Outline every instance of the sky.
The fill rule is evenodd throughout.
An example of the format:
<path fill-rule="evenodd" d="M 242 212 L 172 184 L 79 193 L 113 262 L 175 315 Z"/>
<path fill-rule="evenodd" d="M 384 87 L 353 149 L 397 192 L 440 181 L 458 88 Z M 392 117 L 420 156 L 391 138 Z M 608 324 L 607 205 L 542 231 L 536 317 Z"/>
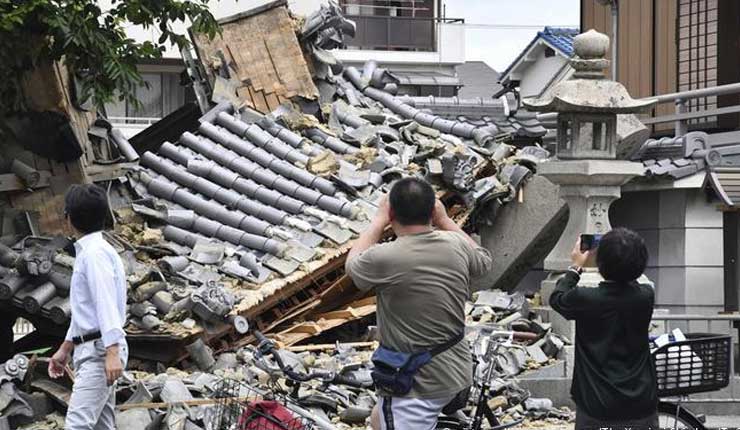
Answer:
<path fill-rule="evenodd" d="M 541 29 L 545 26 L 563 26 L 578 27 L 580 20 L 580 0 L 444 0 L 447 18 L 464 18 L 466 26 L 466 61 L 482 60 L 499 72 L 503 71 L 521 52 L 535 36 L 538 28 Z M 500 25 L 513 26 L 534 26 L 537 28 L 496 28 Z"/>

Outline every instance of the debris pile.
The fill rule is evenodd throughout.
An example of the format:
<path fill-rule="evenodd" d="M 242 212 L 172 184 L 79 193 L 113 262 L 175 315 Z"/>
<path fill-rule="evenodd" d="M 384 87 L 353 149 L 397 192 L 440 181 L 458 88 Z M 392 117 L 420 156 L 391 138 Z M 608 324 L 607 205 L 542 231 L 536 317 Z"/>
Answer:
<path fill-rule="evenodd" d="M 499 206 L 522 199 L 522 188 L 551 154 L 536 141 L 546 133 L 537 128 L 526 143 L 510 127 L 522 127 L 504 108 L 499 119 L 480 121 L 439 116 L 412 99 L 397 96 L 398 78 L 371 60 L 361 69 L 343 66 L 328 52 L 355 30 L 335 6 L 324 7 L 295 28 L 280 2 L 229 20 L 219 40 L 209 41 L 193 36 L 205 75 L 212 79 L 212 100 L 219 103 L 174 141 L 149 146 L 140 154 L 117 133 L 110 133 L 125 159 L 139 163 L 108 189 L 113 209 L 113 229 L 105 235 L 122 257 L 128 279 L 128 322 L 125 328 L 130 348 L 129 372 L 118 386 L 119 428 L 207 429 L 224 381 L 237 381 L 265 395 L 282 392 L 321 419 L 344 428 L 362 428 L 376 400 L 369 384 L 369 356 L 374 346 L 365 329 L 374 322 L 375 298 L 355 291 L 343 268 L 350 241 L 365 229 L 394 180 L 408 176 L 424 177 L 432 184 L 456 221 L 470 231 L 481 222 L 494 223 Z M 473 344 L 478 365 L 477 380 L 466 411 L 473 407 L 478 396 L 491 394 L 487 405 L 503 421 L 540 418 L 567 419 L 570 414 L 516 386 L 516 375 L 554 362 L 565 342 L 531 314 L 523 296 L 483 290 L 469 306 L 467 339 Z M 68 240 L 32 236 L 0 249 L 0 303 L 8 304 L 48 336 L 62 337 L 69 318 L 69 287 L 74 251 Z M 283 347 L 281 354 L 294 368 L 329 370 L 368 383 L 368 387 L 352 388 L 319 382 L 294 385 L 254 348 L 256 328 Z M 0 416 L 27 415 L 25 393 L 32 392 L 63 405 L 70 387 L 44 380 L 41 369 L 8 379 L 0 395 Z M 257 27 L 271 72 L 258 68 L 259 58 L 241 57 L 251 50 L 229 48 L 229 43 L 245 43 L 243 23 Z M 25 345 L 28 351 L 43 345 L 44 339 L 30 338 Z M 42 407 L 32 414 L 37 420 L 52 411 Z M 275 57 L 269 50 L 289 48 L 285 57 Z M 273 85 L 274 76 L 294 77 Z M 46 420 L 52 427 L 58 418 L 53 415 Z M 495 124 L 510 124 L 505 131 Z"/>
<path fill-rule="evenodd" d="M 242 389 L 240 396 L 244 404 L 275 399 L 286 403 L 289 410 L 296 407 L 308 412 L 312 420 L 338 429 L 365 428 L 376 399 L 372 386 L 370 355 L 377 345 L 375 341 L 326 344 L 310 344 L 279 349 L 278 354 L 283 363 L 292 370 L 304 374 L 317 371 L 354 380 L 354 386 L 331 383 L 320 379 L 298 384 L 287 379 L 271 356 L 263 354 L 259 347 L 249 345 L 218 354 L 200 340 L 188 346 L 191 359 L 182 367 L 144 366 L 126 372 L 117 387 L 118 408 L 117 423 L 119 429 L 163 428 L 168 429 L 211 429 L 222 412 L 225 386 L 237 383 Z M 457 414 L 457 418 L 470 419 L 482 395 L 486 404 L 501 423 L 529 421 L 567 422 L 573 415 L 567 408 L 554 408 L 550 400 L 537 397 L 518 386 L 516 378 L 531 370 L 554 363 L 566 342 L 529 310 L 529 301 L 519 294 L 509 294 L 499 291 L 481 291 L 469 305 L 466 338 L 471 344 L 476 366 L 475 382 L 465 407 Z M 0 378 L 1 403 L 0 414 L 15 423 L 29 422 L 14 417 L 33 417 L 38 420 L 55 409 L 62 413 L 69 395 L 69 387 L 49 381 L 41 376 L 43 366 L 33 373 L 26 357 L 18 355 L 4 365 L 5 372 Z M 46 399 L 47 407 L 28 406 L 31 398 Z M 58 415 L 49 416 L 47 424 L 52 427 Z M 55 408 L 50 407 L 49 393 L 54 393 Z M 20 387 L 31 387 L 26 392 Z"/>

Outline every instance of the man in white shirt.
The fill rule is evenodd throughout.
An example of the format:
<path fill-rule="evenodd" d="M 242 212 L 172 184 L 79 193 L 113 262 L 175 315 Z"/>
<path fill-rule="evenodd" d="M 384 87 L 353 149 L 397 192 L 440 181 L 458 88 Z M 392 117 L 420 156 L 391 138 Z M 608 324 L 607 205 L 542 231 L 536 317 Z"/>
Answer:
<path fill-rule="evenodd" d="M 104 190 L 96 185 L 72 185 L 65 197 L 65 217 L 80 237 L 75 244 L 76 253 L 70 289 L 71 323 L 64 341 L 49 363 L 48 373 L 53 379 L 63 375 L 72 351 L 75 378 L 64 429 L 72 430 L 85 429 L 106 430 L 115 428 L 115 382 L 121 376 L 128 358 L 128 349 L 123 328 L 126 316 L 126 281 L 124 268 L 121 259 L 102 234 L 109 211 L 107 196 Z"/>

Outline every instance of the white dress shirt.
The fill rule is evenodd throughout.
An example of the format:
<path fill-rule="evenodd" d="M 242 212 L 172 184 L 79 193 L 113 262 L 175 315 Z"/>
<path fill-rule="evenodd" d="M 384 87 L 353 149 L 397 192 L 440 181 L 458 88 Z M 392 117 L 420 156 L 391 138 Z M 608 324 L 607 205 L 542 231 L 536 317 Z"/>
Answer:
<path fill-rule="evenodd" d="M 70 298 L 71 310 L 71 323 L 65 339 L 69 341 L 74 337 L 100 331 L 105 348 L 118 343 L 121 347 L 125 342 L 124 328 L 126 315 L 126 278 L 122 261 L 114 249 L 103 237 L 102 232 L 95 232 L 86 235 L 75 242 L 76 254 L 71 282 Z"/>

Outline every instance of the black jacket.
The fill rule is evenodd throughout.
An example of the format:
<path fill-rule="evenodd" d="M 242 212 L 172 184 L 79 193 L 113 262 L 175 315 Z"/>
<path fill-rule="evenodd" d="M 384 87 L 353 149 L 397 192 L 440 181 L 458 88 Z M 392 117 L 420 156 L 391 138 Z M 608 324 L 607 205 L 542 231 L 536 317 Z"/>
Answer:
<path fill-rule="evenodd" d="M 550 306 L 567 319 L 576 321 L 575 362 L 571 393 L 576 404 L 590 417 L 607 420 L 644 418 L 656 412 L 657 404 L 657 386 L 654 366 L 650 355 L 648 333 L 654 305 L 654 292 L 652 287 L 634 282 L 624 284 L 606 281 L 595 288 L 576 287 L 580 277 L 573 271 L 568 271 L 558 282 L 550 298 Z"/>

